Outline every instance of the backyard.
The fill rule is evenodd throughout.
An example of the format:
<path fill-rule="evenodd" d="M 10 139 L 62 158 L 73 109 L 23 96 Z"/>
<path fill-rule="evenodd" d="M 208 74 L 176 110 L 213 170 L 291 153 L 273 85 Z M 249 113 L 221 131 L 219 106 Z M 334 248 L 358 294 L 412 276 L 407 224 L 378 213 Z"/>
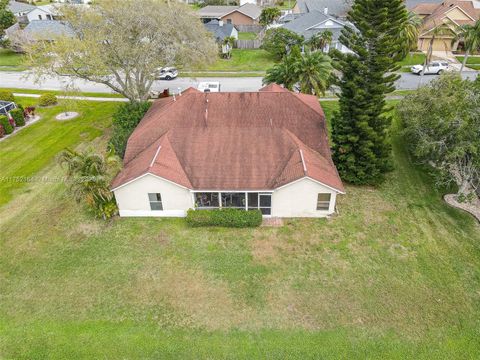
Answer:
<path fill-rule="evenodd" d="M 115 104 L 84 102 L 81 118 L 63 123 L 52 120 L 57 108 L 42 110 L 43 120 L 0 143 L 0 160 L 2 167 L 0 222 L 0 358 L 30 359 L 153 358 L 211 359 L 216 358 L 355 359 L 471 359 L 480 357 L 480 227 L 470 216 L 447 206 L 441 199 L 442 192 L 435 189 L 426 170 L 413 165 L 405 150 L 398 123 L 392 128 L 395 169 L 379 189 L 349 186 L 338 204 L 339 214 L 331 219 L 288 220 L 283 227 L 249 229 L 189 228 L 182 219 L 117 218 L 110 222 L 94 220 L 81 205 L 74 203 L 62 182 L 35 181 L 12 186 L 4 177 L 21 176 L 54 179 L 64 174 L 53 159 L 64 146 L 88 145 L 104 149 Z M 337 106 L 337 102 L 322 102 L 328 120 Z"/>

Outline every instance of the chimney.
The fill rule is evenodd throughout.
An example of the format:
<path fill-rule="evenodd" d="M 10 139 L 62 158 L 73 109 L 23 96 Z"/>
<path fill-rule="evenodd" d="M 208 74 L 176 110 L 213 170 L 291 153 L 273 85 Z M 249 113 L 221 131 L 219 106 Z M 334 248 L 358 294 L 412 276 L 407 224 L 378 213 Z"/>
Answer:
<path fill-rule="evenodd" d="M 223 25 L 223 20 L 219 20 L 218 23 L 221 28 Z"/>
<path fill-rule="evenodd" d="M 328 7 L 325 7 L 324 10 L 324 15 L 328 15 Z"/>

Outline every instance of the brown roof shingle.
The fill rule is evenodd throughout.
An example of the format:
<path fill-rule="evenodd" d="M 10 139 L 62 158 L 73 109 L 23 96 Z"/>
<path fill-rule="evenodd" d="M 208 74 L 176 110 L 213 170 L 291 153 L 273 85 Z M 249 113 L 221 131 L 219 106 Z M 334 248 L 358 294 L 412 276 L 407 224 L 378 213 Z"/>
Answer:
<path fill-rule="evenodd" d="M 180 97 L 156 100 L 129 139 L 124 160 L 124 168 L 113 182 L 115 188 L 146 173 L 151 173 L 191 189 L 202 190 L 270 190 L 307 176 L 343 192 L 343 186 L 331 157 L 323 111 L 316 97 L 302 94 L 295 94 L 277 85 L 269 85 L 259 92 L 243 93 L 204 93 L 189 88 Z"/>

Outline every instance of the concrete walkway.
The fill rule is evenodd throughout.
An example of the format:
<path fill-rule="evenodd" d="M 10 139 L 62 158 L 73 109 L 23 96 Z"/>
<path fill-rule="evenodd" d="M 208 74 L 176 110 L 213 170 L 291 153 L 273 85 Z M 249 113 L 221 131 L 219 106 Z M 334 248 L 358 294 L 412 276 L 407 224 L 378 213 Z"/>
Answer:
<path fill-rule="evenodd" d="M 58 95 L 57 98 L 60 99 L 85 100 L 83 101 L 95 101 L 108 102 L 106 101 L 115 102 L 126 102 L 130 101 L 126 98 L 103 97 L 99 97 L 79 96 L 66 96 Z M 17 93 L 13 93 L 14 96 L 23 97 L 39 98 L 42 95 L 38 94 L 33 94 Z"/>

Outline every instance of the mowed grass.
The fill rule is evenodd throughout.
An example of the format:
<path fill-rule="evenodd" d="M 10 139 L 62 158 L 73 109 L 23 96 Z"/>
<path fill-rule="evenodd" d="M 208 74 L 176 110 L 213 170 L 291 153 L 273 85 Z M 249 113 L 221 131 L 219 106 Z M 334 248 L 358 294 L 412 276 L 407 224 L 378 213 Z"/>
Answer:
<path fill-rule="evenodd" d="M 0 91 L 6 91 L 14 93 L 29 94 L 36 94 L 40 95 L 46 93 L 51 93 L 56 95 L 65 96 L 71 96 L 73 95 L 64 91 L 56 90 L 35 89 L 15 88 L 6 88 L 0 87 Z M 120 94 L 111 92 L 112 93 L 88 92 L 74 92 L 73 96 L 97 97 L 106 98 L 123 98 L 124 96 Z"/>
<path fill-rule="evenodd" d="M 232 57 L 229 59 L 219 59 L 214 63 L 206 67 L 192 70 L 186 69 L 187 72 L 195 72 L 195 70 L 210 71 L 246 71 L 244 72 L 253 71 L 264 71 L 273 66 L 274 60 L 271 54 L 261 49 L 232 49 Z"/>
<path fill-rule="evenodd" d="M 380 188 L 347 186 L 347 193 L 338 203 L 339 214 L 331 219 L 287 220 L 283 227 L 249 229 L 189 228 L 182 219 L 117 218 L 110 222 L 95 220 L 79 205 L 72 200 L 63 183 L 36 182 L 16 191 L 15 197 L 0 209 L 0 357 L 20 359 L 131 359 L 135 358 L 188 359 L 250 359 L 254 358 L 289 359 L 472 359 L 480 357 L 480 226 L 468 215 L 445 205 L 426 171 L 414 165 L 404 149 L 405 145 L 397 124 L 393 128 L 395 169 Z M 36 174 L 50 178 L 63 175 L 52 159 Z M 328 119 L 338 106 L 336 102 L 322 102 Z M 104 139 L 92 143 L 103 149 Z M 85 139 L 87 145 L 100 130 Z M 0 143 L 0 154 L 4 152 L 6 143 Z M 62 141 L 63 133 L 57 133 L 56 141 Z M 30 148 L 18 147 L 25 154 Z"/>
<path fill-rule="evenodd" d="M 466 62 L 467 67 L 476 70 L 480 70 L 480 56 L 469 56 L 467 59 L 467 64 Z M 462 63 L 464 59 L 464 56 L 456 56 L 457 60 Z"/>
<path fill-rule="evenodd" d="M 402 61 L 398 63 L 401 66 L 411 66 L 421 64 L 423 64 L 425 60 L 425 54 L 423 53 L 411 53 L 405 57 Z"/>
<path fill-rule="evenodd" d="M 10 201 L 17 191 L 25 187 L 28 182 L 33 180 L 28 178 L 33 176 L 49 164 L 58 153 L 65 148 L 75 146 L 80 143 L 89 141 L 103 134 L 110 125 L 112 112 L 119 104 L 104 102 L 88 102 L 80 101 L 76 110 L 82 115 L 72 121 L 58 121 L 53 117 L 66 110 L 61 105 L 48 108 L 37 108 L 36 112 L 42 119 L 8 138 L 0 142 L 0 162 L 1 166 L 0 181 L 0 206 Z M 24 106 L 36 105 L 38 99 L 17 97 L 16 101 Z"/>
<path fill-rule="evenodd" d="M 13 71 L 22 71 L 26 69 L 24 65 L 24 55 L 16 53 L 9 49 L 4 49 L 0 48 L 0 71 L 4 70 Z"/>

